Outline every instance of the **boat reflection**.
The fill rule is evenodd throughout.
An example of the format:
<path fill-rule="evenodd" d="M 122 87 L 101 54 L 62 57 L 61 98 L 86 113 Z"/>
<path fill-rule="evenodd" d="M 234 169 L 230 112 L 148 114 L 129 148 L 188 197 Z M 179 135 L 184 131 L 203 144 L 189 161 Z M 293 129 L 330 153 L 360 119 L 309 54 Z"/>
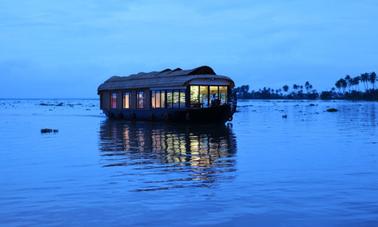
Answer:
<path fill-rule="evenodd" d="M 131 122 L 110 120 L 106 120 L 101 124 L 100 133 L 100 148 L 103 167 L 124 167 L 123 171 L 121 175 L 133 176 L 133 181 L 137 191 L 156 190 L 187 187 L 207 187 L 211 186 L 216 182 L 233 179 L 233 173 L 235 170 L 235 160 L 234 155 L 236 151 L 236 140 L 231 128 L 224 126 L 209 126 L 170 124 L 143 122 Z"/>

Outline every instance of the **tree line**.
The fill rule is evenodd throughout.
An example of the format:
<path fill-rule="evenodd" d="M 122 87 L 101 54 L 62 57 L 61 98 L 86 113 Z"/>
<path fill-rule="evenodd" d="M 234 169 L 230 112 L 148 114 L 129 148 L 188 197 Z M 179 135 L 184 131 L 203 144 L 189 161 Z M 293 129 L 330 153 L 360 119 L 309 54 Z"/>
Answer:
<path fill-rule="evenodd" d="M 378 91 L 375 87 L 377 80 L 377 76 L 375 72 L 363 73 L 361 75 L 353 77 L 349 75 L 346 76 L 337 80 L 331 90 L 327 91 L 318 92 L 308 80 L 302 86 L 301 84 L 285 85 L 280 88 L 276 89 L 265 87 L 258 90 L 250 90 L 249 84 L 234 88 L 234 92 L 239 99 L 317 99 L 319 98 L 324 100 L 335 99 L 362 100 L 374 100 L 378 101 Z"/>

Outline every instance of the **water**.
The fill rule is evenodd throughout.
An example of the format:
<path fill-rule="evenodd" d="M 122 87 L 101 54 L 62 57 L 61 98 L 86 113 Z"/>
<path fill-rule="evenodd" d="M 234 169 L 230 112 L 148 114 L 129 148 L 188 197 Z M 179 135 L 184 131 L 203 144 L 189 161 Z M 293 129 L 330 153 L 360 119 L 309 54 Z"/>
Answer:
<path fill-rule="evenodd" d="M 238 110 L 231 125 L 215 127 L 165 124 L 159 123 L 133 123 L 107 120 L 99 111 L 97 100 L 0 100 L 0 222 L 2 226 L 80 226 L 85 225 L 104 226 L 132 225 L 187 226 L 196 225 L 295 226 L 378 226 L 378 104 L 370 102 L 350 102 L 240 101 Z M 40 129 L 46 127 L 60 129 L 57 134 L 41 134 Z M 64 102 L 64 106 L 40 106 L 41 102 L 53 104 Z M 339 112 L 333 113 L 324 112 L 329 107 L 339 108 Z"/>

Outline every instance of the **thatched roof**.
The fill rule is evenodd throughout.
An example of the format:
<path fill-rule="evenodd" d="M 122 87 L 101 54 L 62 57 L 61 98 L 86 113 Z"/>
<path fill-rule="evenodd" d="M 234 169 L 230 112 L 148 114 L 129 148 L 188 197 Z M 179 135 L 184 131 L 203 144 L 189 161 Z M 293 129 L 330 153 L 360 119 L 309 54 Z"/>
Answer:
<path fill-rule="evenodd" d="M 98 87 L 98 91 L 110 90 L 127 89 L 139 88 L 174 87 L 182 87 L 187 85 L 191 81 L 196 79 L 213 80 L 223 80 L 228 82 L 234 87 L 234 83 L 229 77 L 217 75 L 216 74 L 213 69 L 207 66 L 202 66 L 189 70 L 183 70 L 179 68 L 173 70 L 167 69 L 160 71 L 153 71 L 155 72 L 133 74 L 128 76 L 114 76 L 107 80 L 102 84 Z"/>

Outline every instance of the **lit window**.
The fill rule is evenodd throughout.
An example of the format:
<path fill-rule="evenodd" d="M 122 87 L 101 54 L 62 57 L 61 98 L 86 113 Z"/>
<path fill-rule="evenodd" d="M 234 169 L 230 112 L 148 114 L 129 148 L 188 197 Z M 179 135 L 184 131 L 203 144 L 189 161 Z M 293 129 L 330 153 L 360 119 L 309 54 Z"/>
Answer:
<path fill-rule="evenodd" d="M 158 91 L 156 92 L 155 101 L 155 107 L 157 108 L 161 108 L 161 98 L 160 91 Z"/>
<path fill-rule="evenodd" d="M 129 109 L 130 107 L 130 94 L 131 93 L 127 92 L 123 94 L 123 108 L 125 109 Z"/>
<path fill-rule="evenodd" d="M 151 94 L 151 102 L 152 108 L 161 108 L 162 106 L 161 101 L 162 101 L 161 97 L 162 97 L 161 93 L 165 94 L 163 93 L 165 92 L 156 91 L 152 91 Z"/>
<path fill-rule="evenodd" d="M 180 108 L 184 108 L 186 107 L 185 102 L 186 104 L 186 99 L 185 90 L 180 90 Z"/>
<path fill-rule="evenodd" d="M 174 91 L 173 94 L 173 108 L 179 108 L 179 91 Z"/>
<path fill-rule="evenodd" d="M 111 98 L 111 108 L 116 109 L 117 107 L 117 94 L 116 93 L 112 93 Z"/>
<path fill-rule="evenodd" d="M 160 94 L 160 100 L 161 108 L 165 108 L 165 91 L 161 91 Z"/>
<path fill-rule="evenodd" d="M 202 106 L 203 107 L 205 108 L 209 106 L 209 102 L 208 97 L 209 99 L 208 90 L 208 86 L 200 86 L 200 102 Z"/>
<path fill-rule="evenodd" d="M 218 89 L 218 86 L 209 86 L 210 96 L 210 101 L 211 105 L 219 105 Z"/>
<path fill-rule="evenodd" d="M 190 103 L 191 107 L 199 107 L 199 86 L 190 86 Z"/>
<path fill-rule="evenodd" d="M 223 104 L 227 103 L 227 86 L 219 86 L 219 95 L 220 103 Z"/>
<path fill-rule="evenodd" d="M 218 99 L 218 86 L 211 86 L 209 87 L 210 91 L 210 98 L 212 101 Z"/>
<path fill-rule="evenodd" d="M 156 103 L 155 105 L 156 101 L 156 91 L 152 91 L 151 94 L 151 104 L 152 108 L 156 108 Z"/>
<path fill-rule="evenodd" d="M 143 91 L 139 91 L 138 93 L 137 91 L 137 108 L 141 109 L 144 108 L 144 93 Z"/>
<path fill-rule="evenodd" d="M 167 91 L 167 101 L 166 99 L 167 103 L 167 108 L 172 108 L 173 106 L 173 98 L 172 91 Z"/>

